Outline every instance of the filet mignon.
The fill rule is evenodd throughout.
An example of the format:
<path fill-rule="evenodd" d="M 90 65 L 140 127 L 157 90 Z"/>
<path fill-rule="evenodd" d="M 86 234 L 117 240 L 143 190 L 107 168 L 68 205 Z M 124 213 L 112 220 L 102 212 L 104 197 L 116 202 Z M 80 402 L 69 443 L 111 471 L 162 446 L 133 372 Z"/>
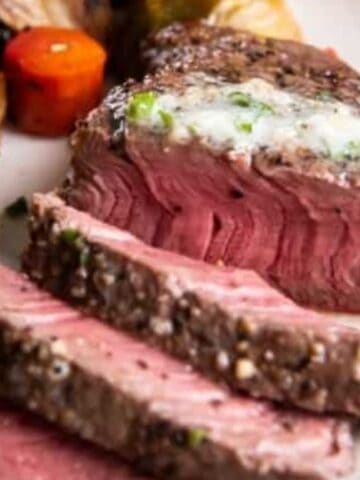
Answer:
<path fill-rule="evenodd" d="M 127 330 L 150 343 L 189 362 L 196 368 L 217 381 L 225 382 L 235 391 L 243 390 L 272 399 L 318 411 L 333 411 L 350 413 L 360 417 L 360 329 L 357 316 L 349 327 L 339 318 L 325 314 L 320 314 L 301 308 L 274 289 L 253 272 L 211 265 L 146 245 L 128 233 L 95 220 L 88 215 L 67 207 L 57 197 L 50 195 L 37 195 L 34 202 L 30 244 L 24 259 L 24 266 L 31 276 L 45 288 L 102 318 L 119 328 Z"/>
<path fill-rule="evenodd" d="M 141 480 L 139 476 L 133 474 L 118 460 L 109 454 L 101 452 L 87 443 L 78 441 L 71 437 L 55 430 L 43 421 L 27 413 L 23 413 L 4 402 L 0 402 L 0 480 Z"/>
<path fill-rule="evenodd" d="M 352 464 L 351 447 L 352 443 L 348 424 L 336 419 L 317 417 L 295 412 L 285 412 L 266 403 L 257 402 L 247 398 L 235 398 L 223 390 L 204 380 L 186 366 L 118 332 L 92 318 L 83 316 L 35 287 L 25 278 L 0 266 L 0 395 L 12 399 L 82 437 L 117 453 L 143 470 L 165 479 L 206 480 L 332 480 L 349 471 Z M 69 230 L 66 239 L 71 240 Z"/>
<path fill-rule="evenodd" d="M 206 261 L 255 270 L 298 302 L 310 306 L 341 311 L 360 312 L 360 225 L 359 172 L 360 142 L 360 77 L 355 71 L 328 53 L 297 43 L 257 38 L 247 33 L 202 25 L 183 26 L 178 24 L 151 38 L 143 54 L 151 70 L 160 70 L 139 84 L 131 82 L 112 90 L 99 109 L 93 112 L 80 126 L 74 140 L 73 174 L 63 194 L 68 203 L 120 228 L 127 229 L 150 244 Z"/>

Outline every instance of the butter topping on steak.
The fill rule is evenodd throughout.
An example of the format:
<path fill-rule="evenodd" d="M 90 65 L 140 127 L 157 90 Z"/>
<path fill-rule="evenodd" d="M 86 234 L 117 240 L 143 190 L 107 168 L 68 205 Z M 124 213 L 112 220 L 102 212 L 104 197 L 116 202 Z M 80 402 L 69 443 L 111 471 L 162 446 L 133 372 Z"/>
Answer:
<path fill-rule="evenodd" d="M 185 75 L 183 90 L 179 92 L 171 89 L 159 93 L 153 90 L 136 93 L 129 100 L 126 113 L 127 122 L 162 136 L 166 136 L 169 141 L 185 144 L 197 140 L 203 145 L 217 151 L 228 151 L 233 158 L 243 154 L 250 163 L 253 151 L 268 148 L 280 151 L 287 150 L 307 149 L 335 161 L 354 160 L 360 158 L 360 113 L 354 108 L 332 98 L 330 92 L 323 92 L 314 98 L 307 98 L 298 94 L 284 91 L 257 77 L 242 83 L 229 83 L 218 77 L 196 73 Z"/>

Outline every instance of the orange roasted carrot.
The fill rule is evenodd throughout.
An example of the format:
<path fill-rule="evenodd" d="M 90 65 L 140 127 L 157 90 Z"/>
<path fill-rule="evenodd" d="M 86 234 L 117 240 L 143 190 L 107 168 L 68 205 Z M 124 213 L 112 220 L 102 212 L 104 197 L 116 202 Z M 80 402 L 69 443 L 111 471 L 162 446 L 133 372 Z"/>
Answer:
<path fill-rule="evenodd" d="M 97 42 L 81 31 L 49 27 L 36 27 L 21 33 L 7 45 L 4 55 L 4 65 L 9 91 L 9 111 L 12 119 L 21 130 L 28 133 L 49 136 L 60 136 L 71 132 L 77 119 L 84 115 L 98 103 L 101 97 L 104 78 L 104 70 L 106 59 L 106 52 Z"/>

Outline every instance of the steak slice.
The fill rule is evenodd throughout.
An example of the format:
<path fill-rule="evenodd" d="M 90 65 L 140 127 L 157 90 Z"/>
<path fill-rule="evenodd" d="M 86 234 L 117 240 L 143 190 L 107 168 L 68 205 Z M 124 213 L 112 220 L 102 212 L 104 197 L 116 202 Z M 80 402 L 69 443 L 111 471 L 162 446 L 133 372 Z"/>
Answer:
<path fill-rule="evenodd" d="M 5 403 L 0 401 L 0 464 L 1 480 L 140 480 L 139 476 L 131 473 L 123 466 L 119 460 L 108 454 L 99 451 L 87 443 L 78 441 L 69 436 L 56 431 L 44 422 L 28 414 L 22 413 Z"/>
<path fill-rule="evenodd" d="M 80 125 L 74 140 L 73 174 L 62 195 L 70 205 L 90 213 L 101 220 L 131 232 L 147 243 L 212 263 L 221 261 L 227 265 L 254 270 L 299 303 L 330 310 L 360 312 L 360 196 L 359 191 L 360 115 L 359 105 L 360 77 L 356 72 L 333 56 L 312 47 L 292 42 L 259 39 L 247 33 L 201 25 L 187 27 L 178 24 L 151 38 L 144 54 L 153 70 L 167 64 L 171 67 L 146 78 L 142 84 L 128 83 L 112 91 L 101 106 Z"/>
<path fill-rule="evenodd" d="M 360 333 L 359 320 L 356 316 L 350 326 L 335 316 L 320 314 L 301 308 L 264 282 L 258 275 L 252 272 L 211 265 L 146 245 L 128 233 L 102 223 L 70 207 L 53 195 L 36 195 L 34 202 L 30 245 L 24 258 L 24 265 L 30 276 L 51 292 L 100 317 L 120 329 L 124 329 L 171 354 L 189 362 L 197 369 L 214 379 L 228 384 L 234 391 L 245 390 L 257 397 L 261 396 L 321 412 L 328 411 L 344 412 L 360 416 Z"/>
<path fill-rule="evenodd" d="M 0 271 L 0 395 L 14 400 L 74 433 L 117 453 L 143 471 L 165 479 L 198 480 L 208 479 L 291 480 L 333 480 L 339 475 L 348 473 L 352 465 L 352 442 L 348 424 L 337 419 L 316 417 L 298 412 L 283 411 L 271 405 L 246 398 L 236 398 L 193 373 L 190 368 L 111 328 L 92 318 L 81 316 L 74 310 L 39 290 L 24 277 L 1 266 Z"/>

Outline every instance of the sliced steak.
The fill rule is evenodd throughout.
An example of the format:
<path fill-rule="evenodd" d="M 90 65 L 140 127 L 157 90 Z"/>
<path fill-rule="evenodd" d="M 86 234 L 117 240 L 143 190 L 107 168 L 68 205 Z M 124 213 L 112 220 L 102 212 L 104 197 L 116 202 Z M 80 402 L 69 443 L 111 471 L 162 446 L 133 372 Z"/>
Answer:
<path fill-rule="evenodd" d="M 153 37 L 144 54 L 154 69 L 168 64 L 171 68 L 146 78 L 142 84 L 128 83 L 113 90 L 99 109 L 95 111 L 80 125 L 74 140 L 73 174 L 63 194 L 68 203 L 120 228 L 128 230 L 148 243 L 213 263 L 220 261 L 228 265 L 255 270 L 298 302 L 306 305 L 339 311 L 360 312 L 360 200 L 359 187 L 360 127 L 360 76 L 335 57 L 311 47 L 291 42 L 259 39 L 247 33 L 201 25 L 189 27 L 177 25 Z"/>
<path fill-rule="evenodd" d="M 87 443 L 78 441 L 68 435 L 60 433 L 52 428 L 46 423 L 27 413 L 22 413 L 2 401 L 0 407 L 0 472 L 1 480 L 140 480 L 139 476 L 131 473 L 123 466 L 119 460 L 108 454 L 99 451 Z"/>
<path fill-rule="evenodd" d="M 273 406 L 246 398 L 236 398 L 203 379 L 186 366 L 129 337 L 117 332 L 93 318 L 85 317 L 41 291 L 20 275 L 0 267 L 0 394 L 17 401 L 54 422 L 86 439 L 116 452 L 143 471 L 165 479 L 206 480 L 333 480 L 339 475 L 348 473 L 352 465 L 352 443 L 348 424 L 336 419 L 322 418 L 295 412 L 283 411 Z"/>
<path fill-rule="evenodd" d="M 51 195 L 36 195 L 31 230 L 31 242 L 25 257 L 24 266 L 33 279 L 52 292 L 97 315 L 120 329 L 124 329 L 178 357 L 186 360 L 199 370 L 217 381 L 226 382 L 234 391 L 245 390 L 253 394 L 318 411 L 333 411 L 350 413 L 360 417 L 360 329 L 359 318 L 355 317 L 350 325 L 335 316 L 320 314 L 299 307 L 267 284 L 254 272 L 210 265 L 146 245 L 128 233 L 95 220 L 88 215 L 65 206 L 61 200 Z"/>

